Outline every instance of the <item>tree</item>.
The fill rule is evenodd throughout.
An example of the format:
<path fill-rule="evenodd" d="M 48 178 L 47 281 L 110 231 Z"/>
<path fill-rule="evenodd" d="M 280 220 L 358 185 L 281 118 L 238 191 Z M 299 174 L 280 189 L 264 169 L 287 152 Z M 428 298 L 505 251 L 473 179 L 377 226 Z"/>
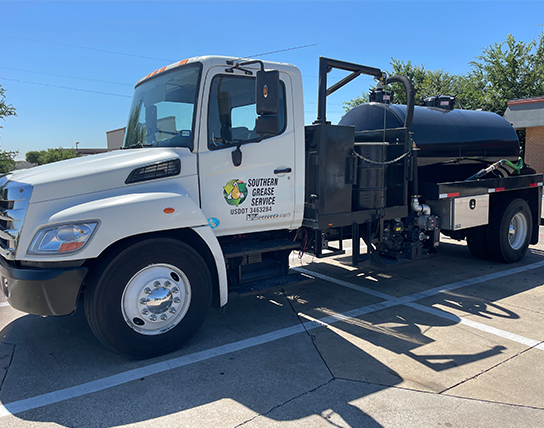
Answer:
<path fill-rule="evenodd" d="M 0 174 L 5 174 L 16 169 L 16 163 L 15 158 L 18 154 L 18 151 L 8 151 L 0 150 Z"/>
<path fill-rule="evenodd" d="M 410 60 L 405 63 L 402 61 L 392 58 L 391 63 L 392 71 L 387 73 L 389 76 L 398 75 L 403 75 L 409 78 L 413 86 L 414 86 L 416 103 L 425 96 L 423 94 L 427 92 L 424 87 L 428 72 L 423 65 L 413 65 Z M 395 84 L 389 85 L 394 94 L 394 102 L 400 104 L 406 104 L 406 93 L 402 84 L 394 83 Z"/>
<path fill-rule="evenodd" d="M 0 119 L 5 120 L 5 117 L 12 116 L 16 116 L 16 109 L 11 105 L 7 104 L 5 96 L 5 91 L 0 84 Z M 4 127 L 0 126 L 0 130 Z"/>
<path fill-rule="evenodd" d="M 504 42 L 491 45 L 483 49 L 481 55 L 469 63 L 471 70 L 463 75 L 453 75 L 443 70 L 426 70 L 424 65 L 419 66 L 391 58 L 392 71 L 388 75 L 401 74 L 410 78 L 415 90 L 416 104 L 423 98 L 433 95 L 453 95 L 457 97 L 457 106 L 469 110 L 481 109 L 503 115 L 507 107 L 507 100 L 532 97 L 544 95 L 544 33 L 541 31 L 537 39 L 527 43 L 517 41 L 510 33 Z M 406 104 L 405 91 L 401 84 L 396 83 L 390 86 L 395 94 L 394 102 L 400 104 Z M 346 111 L 367 100 L 367 97 L 357 97 L 343 104 Z"/>
<path fill-rule="evenodd" d="M 477 89 L 481 89 L 477 97 L 481 108 L 503 115 L 507 107 L 507 100 L 525 98 L 544 95 L 544 32 L 541 31 L 537 40 L 534 39 L 528 43 L 517 41 L 510 33 L 507 37 L 506 41 L 502 43 L 496 43 L 485 48 L 480 56 L 470 63 L 472 70 L 467 77 L 476 84 Z"/>
<path fill-rule="evenodd" d="M 30 151 L 26 153 L 25 158 L 27 162 L 34 164 L 40 164 L 40 156 L 41 152 L 39 151 Z"/>
<path fill-rule="evenodd" d="M 35 164 L 41 165 L 55 162 L 63 160 L 77 157 L 76 151 L 71 149 L 64 149 L 59 147 L 58 149 L 50 148 L 45 150 L 37 151 L 31 151 L 27 152 L 25 157 L 28 162 Z"/>
<path fill-rule="evenodd" d="M 16 164 L 15 159 L 19 151 L 8 151 L 0 150 L 0 173 L 4 174 L 13 170 L 16 168 Z M 7 104 L 5 96 L 5 91 L 0 84 L 0 119 L 5 120 L 5 117 L 12 116 L 16 116 L 16 109 L 11 105 Z M 0 125 L 0 129 L 4 128 Z"/>
<path fill-rule="evenodd" d="M 436 70 L 434 71 L 426 70 L 424 65 L 414 65 L 409 61 L 405 62 L 391 58 L 392 71 L 387 73 L 389 76 L 398 75 L 402 75 L 408 77 L 414 87 L 416 105 L 424 98 L 434 95 L 444 95 L 457 94 L 463 85 L 463 78 L 459 76 L 453 75 L 446 71 L 442 70 Z M 387 88 L 394 93 L 393 102 L 397 104 L 406 104 L 406 92 L 402 84 L 398 83 L 393 83 Z M 359 104 L 368 101 L 368 97 L 357 97 L 347 102 L 344 102 L 344 109 L 347 111 Z"/>

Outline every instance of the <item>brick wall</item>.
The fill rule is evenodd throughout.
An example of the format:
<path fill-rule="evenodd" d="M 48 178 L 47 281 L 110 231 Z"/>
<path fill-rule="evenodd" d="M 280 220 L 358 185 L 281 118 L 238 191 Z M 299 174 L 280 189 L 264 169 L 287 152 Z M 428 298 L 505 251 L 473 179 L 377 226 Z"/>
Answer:
<path fill-rule="evenodd" d="M 535 169 L 537 173 L 544 173 L 544 126 L 540 127 L 526 128 L 526 145 L 525 162 L 530 165 L 531 168 Z"/>

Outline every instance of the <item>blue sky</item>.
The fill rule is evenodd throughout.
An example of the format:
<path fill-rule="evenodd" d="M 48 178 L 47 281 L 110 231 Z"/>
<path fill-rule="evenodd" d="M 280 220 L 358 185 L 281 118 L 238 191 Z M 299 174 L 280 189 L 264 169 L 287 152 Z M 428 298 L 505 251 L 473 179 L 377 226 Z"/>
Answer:
<path fill-rule="evenodd" d="M 391 58 L 423 64 L 429 69 L 441 69 L 458 74 L 468 72 L 469 64 L 487 45 L 504 41 L 510 32 L 518 40 L 529 41 L 537 37 L 544 23 L 544 2 L 448 1 L 395 2 L 379 1 L 296 1 L 140 2 L 52 2 L 0 1 L 0 83 L 6 91 L 7 102 L 17 108 L 18 117 L 9 117 L 0 124 L 0 149 L 19 150 L 21 160 L 25 152 L 53 147 L 74 147 L 93 148 L 106 147 L 106 131 L 125 126 L 134 83 L 151 71 L 181 59 L 208 54 L 246 56 L 308 45 L 314 46 L 262 56 L 263 59 L 292 63 L 300 68 L 304 79 L 306 122 L 311 123 L 316 117 L 318 59 L 320 55 L 389 70 Z M 342 115 L 342 103 L 368 90 L 372 78 L 360 78 L 328 98 L 328 119 L 336 123 Z M 330 77 L 330 83 L 343 77 L 342 71 L 334 71 Z"/>

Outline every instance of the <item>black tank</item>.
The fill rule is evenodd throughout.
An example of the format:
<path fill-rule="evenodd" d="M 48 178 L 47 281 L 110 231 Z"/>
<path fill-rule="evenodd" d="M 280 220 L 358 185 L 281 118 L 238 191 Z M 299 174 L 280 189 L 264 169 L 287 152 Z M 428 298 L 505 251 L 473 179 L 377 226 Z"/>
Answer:
<path fill-rule="evenodd" d="M 415 107 L 412 129 L 412 137 L 419 149 L 417 154 L 420 180 L 438 182 L 464 180 L 488 164 L 503 159 L 517 162 L 520 152 L 516 130 L 502 117 L 491 112 L 461 110 L 447 110 L 431 107 Z M 367 103 L 356 107 L 350 111 L 340 120 L 339 125 L 355 125 L 355 132 L 403 127 L 407 106 L 376 103 Z"/>

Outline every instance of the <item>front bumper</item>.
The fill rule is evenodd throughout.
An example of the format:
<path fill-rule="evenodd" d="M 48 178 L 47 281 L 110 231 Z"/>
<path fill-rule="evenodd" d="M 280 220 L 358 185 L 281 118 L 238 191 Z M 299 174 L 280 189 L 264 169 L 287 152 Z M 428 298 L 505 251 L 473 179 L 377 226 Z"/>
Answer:
<path fill-rule="evenodd" d="M 14 268 L 7 263 L 4 258 L 0 256 L 0 287 L 10 305 L 14 308 L 27 313 L 46 316 L 53 315 L 67 315 L 74 312 L 82 282 L 88 270 L 86 267 L 42 269 L 22 268 Z"/>

